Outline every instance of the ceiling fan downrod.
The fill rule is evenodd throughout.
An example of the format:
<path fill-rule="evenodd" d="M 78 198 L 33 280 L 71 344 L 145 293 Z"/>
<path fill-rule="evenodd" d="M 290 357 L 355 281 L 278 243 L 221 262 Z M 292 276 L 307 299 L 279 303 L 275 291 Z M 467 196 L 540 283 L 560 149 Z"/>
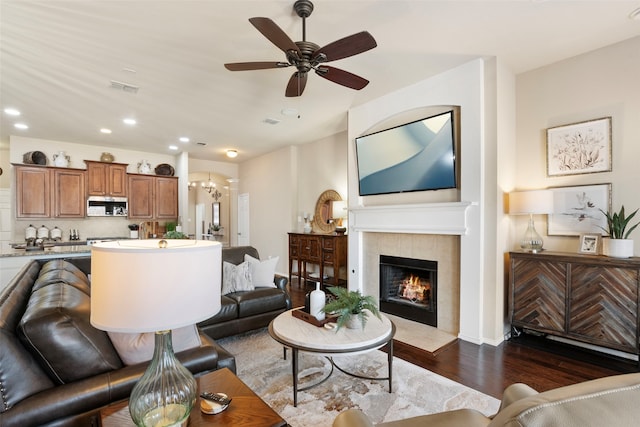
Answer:
<path fill-rule="evenodd" d="M 310 16 L 314 8 L 313 3 L 308 0 L 297 0 L 294 4 L 293 8 L 296 13 L 302 20 L 302 41 L 306 41 L 306 18 Z"/>

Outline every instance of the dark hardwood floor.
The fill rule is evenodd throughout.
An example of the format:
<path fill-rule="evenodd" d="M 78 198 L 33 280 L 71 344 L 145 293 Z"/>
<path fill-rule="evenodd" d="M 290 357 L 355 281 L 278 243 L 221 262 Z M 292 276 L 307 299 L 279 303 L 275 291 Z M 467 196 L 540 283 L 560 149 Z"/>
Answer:
<path fill-rule="evenodd" d="M 402 359 L 477 390 L 500 399 L 504 388 L 513 383 L 520 382 L 525 383 L 539 391 L 543 391 L 558 387 L 607 376 L 638 371 L 637 362 L 607 356 L 541 338 L 523 334 L 521 337 L 507 341 L 496 347 L 487 344 L 479 345 L 460 340 L 433 354 L 394 340 L 394 355 Z M 289 286 L 294 307 L 303 306 L 306 293 L 313 290 L 310 286 L 305 289 L 295 282 Z"/>

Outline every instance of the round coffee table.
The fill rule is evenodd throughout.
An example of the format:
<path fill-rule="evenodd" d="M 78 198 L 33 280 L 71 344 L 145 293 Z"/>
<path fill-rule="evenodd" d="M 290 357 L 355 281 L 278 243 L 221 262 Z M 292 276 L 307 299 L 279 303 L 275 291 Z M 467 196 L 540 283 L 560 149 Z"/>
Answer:
<path fill-rule="evenodd" d="M 269 325 L 269 333 L 273 339 L 285 346 L 285 360 L 287 347 L 292 349 L 292 370 L 294 406 L 297 406 L 297 393 L 318 385 L 327 380 L 332 373 L 334 367 L 344 373 L 355 377 L 372 380 L 388 380 L 390 394 L 392 390 L 392 375 L 393 339 L 396 330 L 394 325 L 383 313 L 380 320 L 369 313 L 365 328 L 349 329 L 344 327 L 339 330 L 315 326 L 292 315 L 293 309 L 278 315 Z M 388 376 L 383 378 L 374 378 L 361 376 L 344 370 L 334 363 L 332 356 L 337 355 L 352 355 L 364 353 L 384 347 L 388 345 Z M 331 364 L 331 370 L 323 379 L 311 385 L 298 389 L 298 356 L 299 350 L 327 357 Z"/>

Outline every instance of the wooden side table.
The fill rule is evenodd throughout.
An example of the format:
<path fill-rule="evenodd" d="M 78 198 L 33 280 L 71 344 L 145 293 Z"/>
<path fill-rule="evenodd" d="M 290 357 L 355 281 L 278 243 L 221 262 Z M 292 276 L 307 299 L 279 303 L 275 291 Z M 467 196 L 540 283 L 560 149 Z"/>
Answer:
<path fill-rule="evenodd" d="M 226 410 L 218 414 L 212 415 L 203 414 L 200 410 L 200 397 L 198 397 L 195 405 L 190 415 L 189 422 L 189 427 L 208 426 L 232 426 L 255 427 L 283 427 L 289 425 L 284 420 L 243 382 L 227 368 L 223 368 L 196 378 L 199 392 L 206 391 L 226 393 L 233 400 Z M 130 426 L 135 427 L 129 413 L 127 400 L 104 407 L 100 412 L 101 422 L 102 427 L 123 427 Z"/>

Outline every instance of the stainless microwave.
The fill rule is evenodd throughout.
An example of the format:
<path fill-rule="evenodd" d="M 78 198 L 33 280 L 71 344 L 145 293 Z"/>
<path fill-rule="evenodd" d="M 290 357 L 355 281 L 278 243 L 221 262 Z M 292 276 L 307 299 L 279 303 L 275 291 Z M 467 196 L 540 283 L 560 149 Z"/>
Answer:
<path fill-rule="evenodd" d="M 87 206 L 86 215 L 89 217 L 94 217 L 113 216 L 126 217 L 128 214 L 128 200 L 124 197 L 114 197 L 90 196 L 87 200 Z"/>

